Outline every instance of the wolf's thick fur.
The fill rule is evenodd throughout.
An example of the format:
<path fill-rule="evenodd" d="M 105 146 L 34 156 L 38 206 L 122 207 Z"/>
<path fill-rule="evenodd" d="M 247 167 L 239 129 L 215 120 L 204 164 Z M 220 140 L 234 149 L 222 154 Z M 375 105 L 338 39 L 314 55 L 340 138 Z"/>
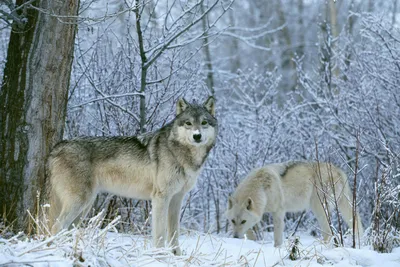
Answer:
<path fill-rule="evenodd" d="M 327 203 L 332 208 L 336 199 L 339 210 L 347 224 L 352 228 L 352 194 L 349 187 L 345 173 L 339 168 L 329 163 L 305 162 L 287 162 L 285 163 L 268 165 L 254 170 L 241 182 L 235 192 L 228 200 L 228 207 L 226 214 L 234 230 L 234 237 L 241 237 L 257 223 L 261 220 L 262 216 L 265 212 L 271 212 L 273 216 L 274 228 L 274 245 L 279 247 L 282 243 L 282 238 L 284 227 L 284 216 L 286 212 L 296 212 L 304 210 L 311 209 L 318 221 L 321 229 L 324 240 L 328 242 L 331 235 L 331 231 L 329 225 L 326 214 L 324 210 L 323 203 Z M 360 238 L 363 234 L 363 230 L 359 214 L 356 214 L 356 233 Z"/>
<path fill-rule="evenodd" d="M 98 192 L 107 192 L 126 197 L 147 200 L 152 200 L 152 226 L 153 244 L 159 248 L 167 243 L 175 247 L 174 252 L 180 254 L 178 241 L 179 231 L 179 215 L 183 197 L 195 184 L 197 177 L 210 150 L 215 144 L 218 127 L 215 115 L 214 100 L 211 96 L 203 105 L 190 104 L 181 98 L 177 103 L 177 115 L 174 120 L 154 133 L 136 137 L 87 138 L 64 141 L 58 144 L 52 151 L 48 161 L 49 177 L 50 219 L 52 235 L 69 225 L 81 215 L 85 216 L 92 205 Z"/>

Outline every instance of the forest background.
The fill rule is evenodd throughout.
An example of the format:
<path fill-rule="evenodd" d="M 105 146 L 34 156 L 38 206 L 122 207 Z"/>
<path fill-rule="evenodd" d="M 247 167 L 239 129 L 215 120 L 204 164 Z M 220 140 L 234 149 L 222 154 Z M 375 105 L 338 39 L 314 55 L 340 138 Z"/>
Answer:
<path fill-rule="evenodd" d="M 399 171 L 400 123 L 400 38 L 397 0 L 345 0 L 341 1 L 295 0 L 207 0 L 169 1 L 98 0 L 64 1 L 2 0 L 0 7 L 0 162 L 0 197 L 1 227 L 8 230 L 33 229 L 27 221 L 26 210 L 36 210 L 46 182 L 44 162 L 52 146 L 63 138 L 68 139 L 81 136 L 99 136 L 134 135 L 158 129 L 174 117 L 176 99 L 180 97 L 201 102 L 209 95 L 215 95 L 220 130 L 216 147 L 212 151 L 195 189 L 185 198 L 180 224 L 187 228 L 210 233 L 228 233 L 229 229 L 224 213 L 228 197 L 250 170 L 268 163 L 292 160 L 313 160 L 333 162 L 345 170 L 357 199 L 357 206 L 371 242 L 377 249 L 388 250 L 397 245 L 400 227 L 399 203 L 400 185 Z M 101 194 L 96 202 L 93 214 L 105 208 L 107 221 L 122 215 L 121 230 L 148 231 L 151 203 Z M 287 214 L 287 227 L 292 230 L 298 223 L 301 229 L 317 229 L 312 213 Z M 338 235 L 346 231 L 336 215 L 332 213 L 332 232 Z M 256 231 L 260 236 L 272 222 L 270 216 L 266 215 Z"/>

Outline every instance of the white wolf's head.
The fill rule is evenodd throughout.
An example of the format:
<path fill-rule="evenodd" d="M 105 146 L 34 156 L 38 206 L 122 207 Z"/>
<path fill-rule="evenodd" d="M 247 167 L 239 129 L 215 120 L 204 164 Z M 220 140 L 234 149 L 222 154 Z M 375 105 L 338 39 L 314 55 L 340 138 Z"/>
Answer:
<path fill-rule="evenodd" d="M 186 100 L 182 98 L 178 100 L 176 110 L 177 118 L 176 116 L 174 131 L 175 137 L 179 142 L 190 145 L 198 146 L 207 145 L 205 146 L 213 145 L 215 142 L 218 128 L 215 116 L 215 102 L 213 97 L 209 97 L 202 105 L 194 104 L 189 104 Z"/>
<path fill-rule="evenodd" d="M 228 202 L 228 206 L 227 210 L 225 214 L 229 221 L 232 226 L 233 232 L 233 236 L 236 238 L 243 238 L 244 234 L 256 224 L 260 219 L 256 212 L 254 210 L 254 204 L 253 200 L 249 197 L 243 201 L 239 201 L 233 197 L 229 197 Z"/>

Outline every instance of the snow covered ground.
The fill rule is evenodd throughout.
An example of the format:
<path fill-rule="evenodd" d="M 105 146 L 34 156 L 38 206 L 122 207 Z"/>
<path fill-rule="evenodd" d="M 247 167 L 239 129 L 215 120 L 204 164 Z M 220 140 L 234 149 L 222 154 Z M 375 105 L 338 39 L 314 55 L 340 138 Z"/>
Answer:
<path fill-rule="evenodd" d="M 53 237 L 47 238 L 28 239 L 21 234 L 8 239 L 0 238 L 0 266 L 138 266 L 290 266 L 380 266 L 389 267 L 400 266 L 400 248 L 396 248 L 391 254 L 379 254 L 366 247 L 360 249 L 342 248 L 331 248 L 321 244 L 319 240 L 306 234 L 300 234 L 300 243 L 298 247 L 300 252 L 300 258 L 293 261 L 289 259 L 290 244 L 294 240 L 286 240 L 284 246 L 278 249 L 273 247 L 272 233 L 268 233 L 265 241 L 253 241 L 236 239 L 195 232 L 187 232 L 181 234 L 180 241 L 184 256 L 174 256 L 166 249 L 152 249 L 150 236 L 122 234 L 116 231 L 117 219 L 104 229 L 98 227 L 100 220 L 85 228 L 65 231 Z"/>

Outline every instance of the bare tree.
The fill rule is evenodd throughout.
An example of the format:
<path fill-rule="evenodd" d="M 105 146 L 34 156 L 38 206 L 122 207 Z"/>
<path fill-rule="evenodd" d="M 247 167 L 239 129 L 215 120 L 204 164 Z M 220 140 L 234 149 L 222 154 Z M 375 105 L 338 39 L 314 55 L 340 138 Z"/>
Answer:
<path fill-rule="evenodd" d="M 204 46 L 207 54 L 208 42 L 210 31 L 215 25 L 220 18 L 229 8 L 233 1 L 231 1 L 225 6 L 218 0 L 212 2 L 210 6 L 204 8 L 204 0 L 199 0 L 193 3 L 187 3 L 175 20 L 169 21 L 173 11 L 174 4 L 166 10 L 169 10 L 165 16 L 164 29 L 162 39 L 159 44 L 146 46 L 146 42 L 145 37 L 142 31 L 142 14 L 145 9 L 145 4 L 138 0 L 135 3 L 134 11 L 136 16 L 136 27 L 141 65 L 140 92 L 140 128 L 142 133 L 145 133 L 146 116 L 145 91 L 148 83 L 147 78 L 149 68 L 160 58 L 166 50 L 175 49 L 189 45 L 203 39 Z M 222 8 L 222 12 L 218 14 L 216 19 L 209 23 L 206 22 L 207 16 L 219 3 Z M 198 31 L 191 29 L 202 21 L 202 30 Z M 213 90 L 212 78 L 208 77 L 207 81 L 210 88 L 208 89 Z M 210 62 L 206 67 L 210 70 Z M 189 19 L 189 23 L 184 21 Z M 153 10 L 157 10 L 154 6 Z M 197 51 L 201 50 L 198 47 Z M 168 75 L 164 79 L 170 76 Z"/>
<path fill-rule="evenodd" d="M 204 32 L 204 50 L 206 62 L 205 63 L 207 72 L 207 76 L 206 83 L 207 81 L 207 86 L 210 90 L 212 95 L 215 95 L 214 82 L 213 66 L 212 61 L 210 49 L 210 40 L 208 36 L 208 29 L 207 31 L 208 25 L 208 19 L 205 15 L 202 19 L 202 28 Z M 201 12 L 204 13 L 204 3 L 202 3 L 201 6 Z"/>
<path fill-rule="evenodd" d="M 57 1 L 43 0 L 39 1 L 17 0 L 15 6 L 11 6 L 12 30 L 8 47 L 7 58 L 0 94 L 0 163 L 0 211 L 8 222 L 16 222 L 18 227 L 24 227 L 25 210 L 34 208 L 37 191 L 43 192 L 45 181 L 45 161 L 50 149 L 54 144 L 62 139 L 63 133 L 72 60 L 79 0 L 69 1 Z"/>

